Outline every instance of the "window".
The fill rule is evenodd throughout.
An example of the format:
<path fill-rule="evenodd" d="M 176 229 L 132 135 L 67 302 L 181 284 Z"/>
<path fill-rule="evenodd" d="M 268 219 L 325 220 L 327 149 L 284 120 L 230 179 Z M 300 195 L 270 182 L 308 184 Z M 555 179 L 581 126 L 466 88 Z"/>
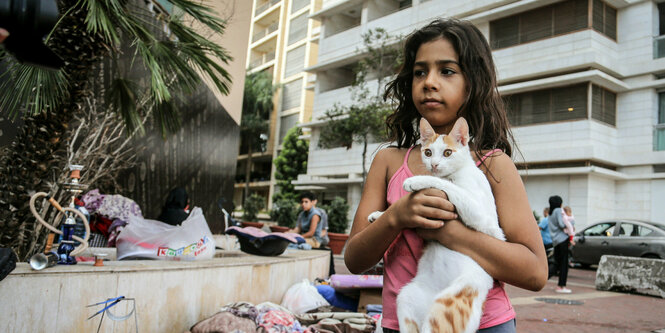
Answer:
<path fill-rule="evenodd" d="M 542 90 L 510 95 L 504 97 L 511 125 L 516 126 L 567 120 L 580 119 L 587 119 L 587 95 L 588 83 L 571 86 Z"/>
<path fill-rule="evenodd" d="M 500 19 L 490 22 L 490 44 L 493 49 L 508 47 L 584 29 L 592 28 L 616 40 L 616 9 L 599 0 L 569 0 Z M 589 27 L 589 1 L 593 3 L 592 27 Z"/>
<path fill-rule="evenodd" d="M 289 115 L 281 117 L 280 129 L 279 134 L 279 143 L 281 144 L 289 129 L 293 128 L 297 123 L 299 119 L 299 113 Z"/>
<path fill-rule="evenodd" d="M 654 37 L 654 58 L 658 58 L 665 57 L 665 2 L 658 3 L 658 11 L 659 27 L 658 32 L 659 30 L 659 36 Z"/>
<path fill-rule="evenodd" d="M 288 52 L 286 56 L 286 64 L 284 76 L 285 78 L 299 73 L 303 71 L 305 60 L 305 56 L 306 44 L 296 48 Z"/>
<path fill-rule="evenodd" d="M 592 16 L 593 24 L 592 23 L 593 29 L 606 35 L 612 39 L 616 41 L 616 21 L 617 11 L 613 8 L 607 4 L 600 0 L 593 0 L 593 18 Z"/>
<path fill-rule="evenodd" d="M 592 118 L 610 125 L 615 126 L 616 124 L 616 94 L 609 91 L 596 85 L 592 85 Z"/>
<path fill-rule="evenodd" d="M 291 20 L 289 27 L 288 45 L 292 45 L 296 42 L 301 40 L 307 36 L 308 23 L 308 19 L 307 12 Z"/>
<path fill-rule="evenodd" d="M 611 236 L 614 228 L 615 224 L 614 222 L 607 222 L 605 223 L 601 223 L 597 225 L 591 227 L 587 229 L 583 232 L 584 236 Z"/>
<path fill-rule="evenodd" d="M 299 107 L 301 102 L 302 86 L 303 79 L 302 78 L 295 81 L 288 83 L 283 86 L 282 103 L 282 110 L 285 111 L 297 107 Z"/>
<path fill-rule="evenodd" d="M 658 151 L 665 150 L 665 92 L 660 92 L 658 99 L 658 122 L 654 128 L 654 150 Z"/>
<path fill-rule="evenodd" d="M 630 223 L 624 223 L 621 223 L 618 236 L 621 237 L 643 237 L 651 235 L 654 233 L 654 230 L 647 227 L 642 226 Z"/>
<path fill-rule="evenodd" d="M 292 0 L 291 14 L 292 13 L 296 12 L 299 10 L 307 6 L 310 2 L 310 0 Z"/>

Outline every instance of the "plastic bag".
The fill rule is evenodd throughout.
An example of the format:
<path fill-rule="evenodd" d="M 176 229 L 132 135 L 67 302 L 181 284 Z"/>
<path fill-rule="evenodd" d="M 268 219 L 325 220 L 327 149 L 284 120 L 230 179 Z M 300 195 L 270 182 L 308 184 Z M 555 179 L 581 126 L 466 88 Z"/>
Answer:
<path fill-rule="evenodd" d="M 166 260 L 194 260 L 209 259 L 213 257 L 215 252 L 215 244 L 213 236 L 203 215 L 201 208 L 195 207 L 187 219 L 179 226 L 173 226 L 159 221 L 145 219 L 134 216 L 130 217 L 127 225 L 119 235 L 116 243 L 118 260 L 133 258 L 142 258 Z"/>
<path fill-rule="evenodd" d="M 285 293 L 281 306 L 285 307 L 295 314 L 301 314 L 319 307 L 322 306 L 330 305 L 318 292 L 316 288 L 306 279 L 301 282 L 293 285 Z"/>

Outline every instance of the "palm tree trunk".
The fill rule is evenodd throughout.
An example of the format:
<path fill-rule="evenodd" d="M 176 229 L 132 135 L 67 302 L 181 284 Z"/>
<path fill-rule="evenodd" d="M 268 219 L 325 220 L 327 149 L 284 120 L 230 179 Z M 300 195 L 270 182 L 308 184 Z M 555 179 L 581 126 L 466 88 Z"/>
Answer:
<path fill-rule="evenodd" d="M 364 135 L 363 138 L 363 143 L 362 162 L 363 181 L 361 187 L 365 187 L 364 186 L 366 179 L 367 174 L 366 169 L 366 157 L 368 142 L 368 135 Z"/>
<path fill-rule="evenodd" d="M 252 159 L 252 150 L 253 140 L 249 139 L 248 142 L 248 146 L 247 161 L 245 171 L 245 181 L 244 200 L 243 204 L 248 201 L 247 200 L 249 196 L 250 180 L 251 175 Z"/>

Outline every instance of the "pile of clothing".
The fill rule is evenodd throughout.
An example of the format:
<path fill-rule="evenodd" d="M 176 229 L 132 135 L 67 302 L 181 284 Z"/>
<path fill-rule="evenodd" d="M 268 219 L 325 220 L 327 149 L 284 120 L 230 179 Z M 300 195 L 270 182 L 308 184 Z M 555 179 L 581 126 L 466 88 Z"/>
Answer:
<path fill-rule="evenodd" d="M 286 308 L 273 303 L 267 302 L 256 305 L 246 302 L 239 302 L 226 305 L 216 314 L 197 323 L 190 328 L 190 333 L 215 332 L 273 332 L 328 333 L 365 333 L 374 332 L 376 325 L 376 321 L 364 313 L 344 312 L 330 312 L 334 310 L 340 310 L 329 306 L 324 306 L 303 314 L 295 314 Z"/>
<path fill-rule="evenodd" d="M 100 235 L 106 244 L 92 244 L 89 246 L 97 246 L 101 245 L 109 247 L 115 247 L 115 243 L 118 235 L 122 229 L 128 222 L 130 216 L 143 217 L 142 212 L 138 204 L 132 200 L 121 195 L 110 195 L 100 194 L 99 189 L 95 189 L 88 192 L 82 196 L 81 202 L 90 215 L 91 240 L 95 238 L 91 237 L 96 234 Z"/>

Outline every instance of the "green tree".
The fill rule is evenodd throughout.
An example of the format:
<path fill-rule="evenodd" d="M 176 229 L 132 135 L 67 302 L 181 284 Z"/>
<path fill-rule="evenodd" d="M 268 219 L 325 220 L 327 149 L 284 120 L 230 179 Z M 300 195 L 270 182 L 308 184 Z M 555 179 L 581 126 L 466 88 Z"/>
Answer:
<path fill-rule="evenodd" d="M 0 61 L 6 61 L 8 65 L 0 83 L 0 110 L 12 118 L 22 115 L 25 121 L 12 144 L 0 151 L 0 247 L 12 247 L 22 261 L 41 248 L 31 246 L 40 235 L 28 208 L 29 192 L 36 191 L 50 192 L 57 188 L 56 182 L 67 167 L 68 138 L 74 137 L 71 124 L 72 119 L 80 118 L 85 105 L 100 105 L 99 110 L 110 111 L 123 120 L 125 133 L 143 133 L 145 119 L 149 114 L 156 126 L 164 133 L 177 130 L 180 124 L 179 109 L 176 102 L 201 85 L 203 76 L 209 78 L 216 90 L 223 94 L 227 93 L 231 78 L 222 65 L 231 59 L 225 49 L 193 28 L 194 24 L 205 29 L 212 35 L 224 33 L 225 22 L 207 7 L 191 0 L 168 0 L 173 6 L 173 15 L 160 11 L 142 1 L 130 0 L 58 0 L 61 18 L 47 38 L 47 45 L 64 60 L 65 66 L 57 72 L 20 64 L 0 49 Z M 102 96 L 98 96 L 92 88 L 90 79 L 93 74 L 103 78 Z M 88 103 L 89 98 L 99 100 L 104 103 Z"/>
<path fill-rule="evenodd" d="M 348 212 L 350 207 L 344 199 L 340 197 L 335 197 L 329 205 L 322 205 L 322 208 L 325 209 L 328 214 L 329 232 L 336 233 L 345 233 L 348 226 Z"/>
<path fill-rule="evenodd" d="M 260 143 L 260 136 L 267 133 L 269 129 L 269 121 L 270 113 L 273 108 L 273 97 L 277 87 L 272 82 L 272 76 L 267 72 L 261 71 L 248 74 L 245 79 L 241 123 L 241 140 L 243 140 L 248 148 L 247 156 L 247 161 L 245 169 L 245 182 L 244 201 L 248 200 L 252 163 L 252 154 Z"/>
<path fill-rule="evenodd" d="M 391 111 L 391 106 L 383 100 L 382 95 L 385 79 L 394 74 L 399 64 L 401 49 L 398 43 L 394 43 L 395 38 L 391 37 L 383 28 L 376 28 L 363 34 L 363 56 L 355 70 L 355 78 L 352 88 L 352 103 L 345 104 L 336 103 L 331 109 L 326 111 L 322 119 L 327 121 L 320 134 L 319 147 L 330 148 L 342 146 L 349 150 L 354 142 L 362 144 L 362 172 L 364 185 L 366 175 L 366 158 L 368 144 L 373 140 L 386 140 L 385 119 Z M 368 82 L 373 79 L 377 79 L 377 87 L 375 92 L 369 91 Z"/>
<path fill-rule="evenodd" d="M 289 200 L 293 202 L 297 201 L 297 194 L 291 181 L 296 180 L 299 174 L 306 173 L 309 145 L 308 141 L 299 138 L 302 134 L 302 129 L 296 126 L 288 130 L 284 138 L 283 147 L 278 157 L 273 160 L 275 167 L 275 175 L 276 183 L 279 189 L 273 196 L 273 203 L 282 200 Z"/>

